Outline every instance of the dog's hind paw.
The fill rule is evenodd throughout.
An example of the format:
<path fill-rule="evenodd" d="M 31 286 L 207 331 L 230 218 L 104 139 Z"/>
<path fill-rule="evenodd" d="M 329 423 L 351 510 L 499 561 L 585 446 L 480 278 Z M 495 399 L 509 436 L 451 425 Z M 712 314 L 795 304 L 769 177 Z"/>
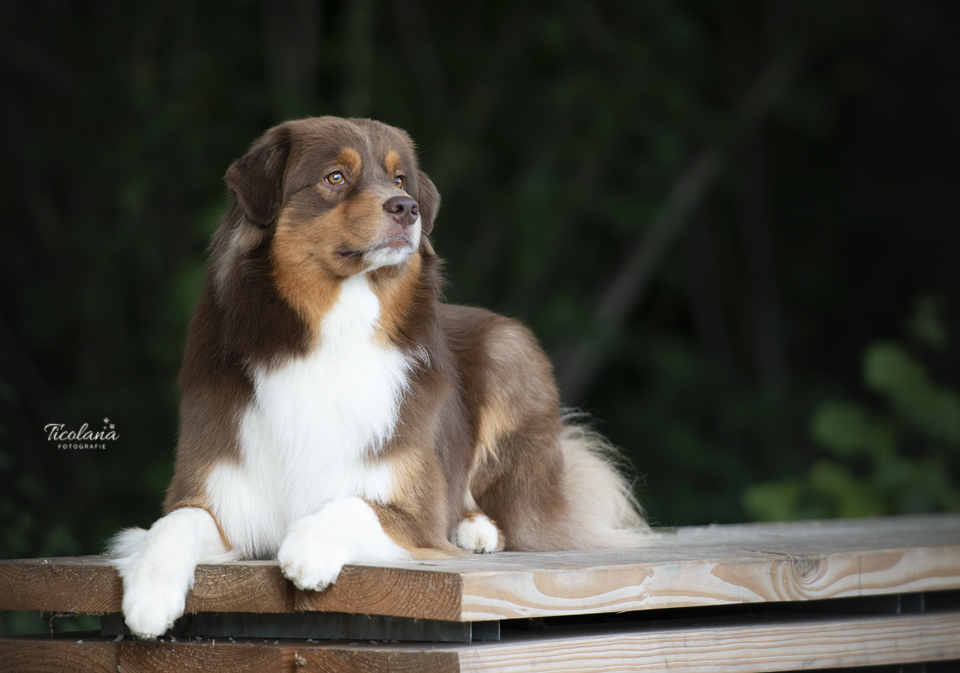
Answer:
<path fill-rule="evenodd" d="M 502 551 L 504 547 L 504 538 L 494 522 L 482 513 L 471 512 L 457 525 L 452 542 L 462 549 L 478 553 L 490 553 L 496 551 Z"/>

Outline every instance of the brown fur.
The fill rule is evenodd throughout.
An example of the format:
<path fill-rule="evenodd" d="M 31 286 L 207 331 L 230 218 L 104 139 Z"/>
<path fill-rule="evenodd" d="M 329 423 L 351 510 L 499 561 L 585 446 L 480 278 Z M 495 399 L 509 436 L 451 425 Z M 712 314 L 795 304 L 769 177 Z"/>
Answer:
<path fill-rule="evenodd" d="M 325 117 L 285 123 L 266 132 L 226 173 L 225 180 L 236 199 L 213 238 L 208 279 L 192 320 L 180 379 L 182 424 L 175 473 L 164 509 L 206 505 L 204 482 L 212 464 L 239 460 L 236 419 L 253 394 L 249 368 L 304 355 L 317 341 L 322 318 L 336 300 L 342 280 L 364 269 L 362 252 L 389 234 L 391 224 L 382 207 L 386 199 L 405 192 L 418 201 L 424 234 L 418 251 L 403 263 L 370 271 L 371 285 L 382 305 L 378 337 L 417 360 L 392 439 L 369 460 L 388 462 L 399 483 L 388 503 L 371 503 L 387 534 L 419 558 L 458 553 L 448 541 L 458 522 L 483 512 L 498 523 L 502 549 L 545 550 L 602 546 L 615 538 L 584 529 L 597 527 L 585 517 L 597 496 L 565 469 L 565 451 L 575 450 L 620 488 L 626 514 L 602 524 L 609 529 L 643 525 L 621 478 L 590 448 L 564 448 L 569 429 L 563 422 L 551 366 L 530 331 L 518 323 L 484 310 L 440 303 L 440 264 L 428 239 L 441 200 L 431 180 L 418 169 L 413 143 L 403 131 L 369 120 L 349 120 Z M 325 178 L 335 171 L 343 172 L 349 187 L 330 185 Z M 393 181 L 403 174 L 403 192 Z"/>

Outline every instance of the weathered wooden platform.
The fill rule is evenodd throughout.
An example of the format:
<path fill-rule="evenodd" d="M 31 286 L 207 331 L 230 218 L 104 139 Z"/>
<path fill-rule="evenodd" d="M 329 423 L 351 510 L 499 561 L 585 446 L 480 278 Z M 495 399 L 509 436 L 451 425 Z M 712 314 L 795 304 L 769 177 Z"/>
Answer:
<path fill-rule="evenodd" d="M 178 641 L 144 642 L 115 635 L 119 617 L 104 619 L 104 634 L 0 638 L 0 671 L 107 670 L 189 671 L 214 666 L 250 671 L 313 670 L 560 670 L 781 671 L 960 659 L 960 515 L 787 524 L 692 527 L 658 533 L 641 549 L 581 553 L 495 554 L 454 561 L 346 567 L 335 585 L 323 593 L 299 591 L 283 578 L 275 562 L 240 562 L 200 567 L 187 604 L 187 613 L 202 613 L 180 628 Z M 120 611 L 122 584 L 103 556 L 0 561 L 0 609 L 111 615 Z M 487 639 L 499 631 L 500 641 L 477 642 L 481 624 Z M 296 612 L 336 613 L 298 619 Z M 375 630 L 356 629 L 361 621 Z"/>

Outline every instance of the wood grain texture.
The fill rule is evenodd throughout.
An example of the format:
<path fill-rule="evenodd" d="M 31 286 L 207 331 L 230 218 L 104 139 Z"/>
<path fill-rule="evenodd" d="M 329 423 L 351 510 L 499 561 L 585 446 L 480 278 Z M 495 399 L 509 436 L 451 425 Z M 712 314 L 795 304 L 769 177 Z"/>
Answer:
<path fill-rule="evenodd" d="M 729 673 L 767 672 L 941 661 L 960 659 L 960 612 L 875 617 L 852 616 L 762 623 L 709 623 L 685 626 L 617 625 L 587 631 L 575 629 L 509 636 L 502 642 L 467 645 L 310 643 L 287 640 L 144 642 L 125 640 L 121 642 L 83 635 L 80 643 L 77 634 L 0 638 L 0 671 L 7 673 L 50 673 L 66 671 L 177 673 L 206 673 L 212 670 L 270 673 L 353 671 L 407 673 L 453 673 L 457 671 L 554 672 L 579 671 L 657 671 Z"/>
<path fill-rule="evenodd" d="M 940 661 L 960 658 L 960 613 L 939 614 L 857 619 L 811 621 L 783 624 L 649 629 L 636 632 L 625 630 L 597 635 L 572 635 L 547 637 L 529 637 L 513 641 L 458 648 L 461 672 L 499 670 L 504 673 L 595 671 L 669 671 L 677 673 L 752 673 Z"/>
<path fill-rule="evenodd" d="M 295 588 L 282 576 L 274 561 L 249 561 L 251 562 L 198 566 L 194 588 L 187 596 L 186 612 L 288 612 L 293 610 Z"/>
<path fill-rule="evenodd" d="M 296 647 L 272 647 L 268 645 L 219 643 L 214 646 L 213 641 L 200 643 L 188 642 L 148 642 L 127 641 L 119 643 L 118 672 L 155 673 L 209 673 L 213 671 L 229 671 L 237 673 L 276 673 L 296 671 Z"/>
<path fill-rule="evenodd" d="M 122 593 L 121 581 L 115 570 L 105 565 L 105 557 L 94 556 L 0 561 L 0 609 L 60 612 L 69 613 L 96 613 L 118 611 L 121 603 Z"/>
<path fill-rule="evenodd" d="M 0 609 L 80 613 L 104 613 L 121 611 L 122 584 L 118 574 L 105 556 L 89 556 L 0 561 Z M 293 586 L 283 578 L 274 562 L 248 561 L 248 562 L 198 566 L 195 586 L 187 598 L 187 612 L 216 611 L 284 612 L 293 610 Z"/>
<path fill-rule="evenodd" d="M 464 574 L 463 620 L 480 620 L 746 603 L 812 600 L 960 588 L 960 516 L 941 516 L 813 524 L 713 526 L 664 534 L 643 549 L 566 554 L 518 554 L 495 565 L 497 558 Z"/>
<path fill-rule="evenodd" d="M 251 640 L 232 642 L 225 640 L 166 642 L 116 641 L 86 634 L 58 634 L 52 637 L 36 636 L 0 638 L 0 670 L 4 673 L 208 673 L 221 670 L 239 673 L 388 673 L 455 673 L 459 671 L 458 654 L 422 645 L 311 644 L 293 640 Z"/>
<path fill-rule="evenodd" d="M 387 649 L 359 648 L 342 648 L 313 649 L 303 652 L 304 666 L 300 669 L 306 672 L 329 673 L 373 673 L 377 672 L 402 673 L 458 673 L 460 669 L 458 655 L 452 652 L 434 651 L 427 649 L 392 651 Z"/>
<path fill-rule="evenodd" d="M 0 672 L 9 673 L 117 673 L 118 659 L 118 649 L 113 642 L 96 641 L 90 642 L 79 636 L 71 635 L 54 639 L 32 637 L 12 638 L 0 638 Z"/>
<path fill-rule="evenodd" d="M 275 561 L 236 562 L 198 567 L 196 586 L 188 597 L 187 612 L 261 612 L 322 611 L 467 621 L 776 601 L 799 601 L 960 588 L 960 514 L 787 524 L 693 527 L 651 535 L 648 545 L 634 549 L 573 552 L 487 554 L 465 559 L 345 567 L 336 584 L 324 592 L 300 592 L 283 578 Z M 119 612 L 121 587 L 116 573 L 104 556 L 0 562 L 0 609 L 66 612 Z"/>
<path fill-rule="evenodd" d="M 388 616 L 459 621 L 461 616 L 463 581 L 459 573 L 434 571 L 420 568 L 403 568 L 346 566 L 334 585 L 322 592 L 296 591 L 295 608 L 301 611 L 318 611 L 384 615 Z"/>

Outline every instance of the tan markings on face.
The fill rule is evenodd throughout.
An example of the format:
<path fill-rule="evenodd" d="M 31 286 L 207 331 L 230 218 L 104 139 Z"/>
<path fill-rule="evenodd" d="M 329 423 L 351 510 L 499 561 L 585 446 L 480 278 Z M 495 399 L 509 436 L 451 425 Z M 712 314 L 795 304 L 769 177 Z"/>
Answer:
<path fill-rule="evenodd" d="M 419 280 L 422 261 L 419 251 L 415 251 L 406 261 L 396 265 L 377 269 L 370 274 L 372 288 L 380 302 L 380 318 L 376 338 L 381 344 L 388 344 L 396 339 L 404 317 L 408 314 L 415 297 L 416 286 Z"/>
<path fill-rule="evenodd" d="M 359 176 L 362 169 L 362 159 L 360 155 L 354 148 L 346 147 L 341 150 L 335 161 L 338 166 L 346 169 L 349 173 L 355 179 Z"/>
<path fill-rule="evenodd" d="M 387 217 L 383 208 L 384 196 L 377 189 L 366 189 L 352 195 L 332 212 L 340 212 L 340 218 L 336 224 L 340 238 L 349 249 L 366 251 L 382 241 L 387 225 Z M 363 266 L 359 265 L 358 270 Z"/>
<path fill-rule="evenodd" d="M 387 173 L 391 179 L 396 175 L 402 172 L 402 162 L 398 153 L 394 149 L 387 152 L 384 163 Z"/>
<path fill-rule="evenodd" d="M 363 256 L 383 240 L 390 221 L 383 209 L 383 202 L 398 191 L 393 184 L 369 185 L 352 191 L 336 207 L 311 217 L 293 207 L 285 209 L 279 217 L 272 249 L 275 283 L 281 295 L 302 317 L 310 329 L 317 330 L 323 317 L 337 298 L 339 283 L 344 277 L 364 271 L 365 262 Z M 400 318 L 410 304 L 403 297 L 409 298 L 419 270 L 419 256 L 415 252 L 416 262 L 412 259 L 402 264 L 376 270 L 371 276 L 375 286 L 381 287 L 382 323 L 385 327 L 384 341 L 398 329 Z M 357 181 L 363 166 L 361 155 L 355 148 L 346 147 L 339 152 L 329 170 L 346 172 L 349 180 Z M 321 182 L 316 188 L 323 194 L 336 187 Z M 399 154 L 391 152 L 386 156 L 399 166 Z"/>
<path fill-rule="evenodd" d="M 315 336 L 323 317 L 332 306 L 339 292 L 339 284 L 335 274 L 331 273 L 322 262 L 321 257 L 326 252 L 324 242 L 331 231 L 335 231 L 342 218 L 342 204 L 326 215 L 315 219 L 312 223 L 295 224 L 283 215 L 279 218 L 272 248 L 274 279 L 278 292 L 298 313 Z"/>

